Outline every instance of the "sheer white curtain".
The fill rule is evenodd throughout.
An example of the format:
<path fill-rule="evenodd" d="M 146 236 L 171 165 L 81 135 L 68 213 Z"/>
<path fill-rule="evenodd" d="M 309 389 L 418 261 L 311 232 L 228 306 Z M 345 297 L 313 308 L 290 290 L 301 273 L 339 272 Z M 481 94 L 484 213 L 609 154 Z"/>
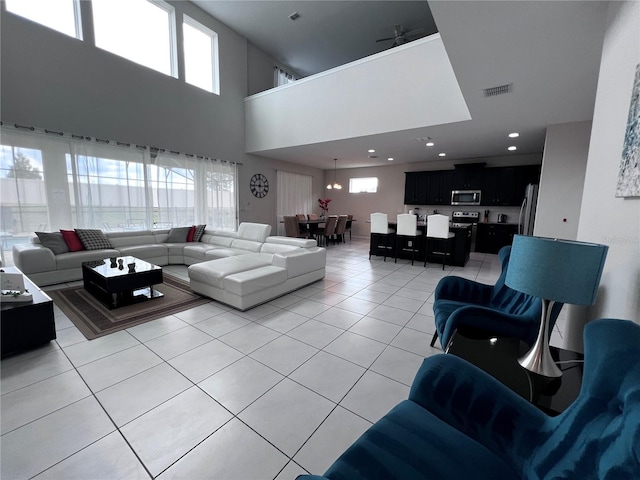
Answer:
<path fill-rule="evenodd" d="M 149 159 L 149 152 L 125 146 L 121 147 L 85 141 L 70 142 L 70 155 L 67 155 L 67 179 L 70 192 L 70 206 L 74 227 L 99 228 L 105 230 L 134 230 L 152 228 L 145 167 Z"/>
<path fill-rule="evenodd" d="M 11 244 L 28 242 L 34 231 L 51 231 L 74 228 L 97 228 L 105 230 L 118 230 L 164 228 L 180 225 L 207 224 L 208 228 L 234 231 L 237 227 L 237 169 L 234 163 L 194 155 L 167 153 L 161 150 L 152 156 L 149 147 L 128 144 L 31 128 L 3 125 L 0 131 L 0 249 L 11 251 Z"/>
<path fill-rule="evenodd" d="M 237 192 L 235 187 L 236 169 L 235 163 L 206 158 L 193 158 L 183 155 L 176 155 L 160 151 L 149 167 L 152 192 L 154 219 L 161 224 L 181 225 L 204 224 L 210 229 L 234 231 L 237 226 L 236 208 L 237 202 Z"/>
<path fill-rule="evenodd" d="M 284 235 L 284 225 L 280 223 L 285 215 L 294 215 L 300 213 L 306 214 L 311 213 L 313 208 L 312 189 L 312 176 L 277 170 L 277 213 L 278 235 Z"/>

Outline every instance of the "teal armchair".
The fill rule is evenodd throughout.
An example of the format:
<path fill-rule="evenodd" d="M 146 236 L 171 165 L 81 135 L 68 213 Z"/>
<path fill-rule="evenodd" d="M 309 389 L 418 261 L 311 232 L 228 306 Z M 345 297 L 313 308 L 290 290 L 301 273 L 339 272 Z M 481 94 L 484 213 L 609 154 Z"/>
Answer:
<path fill-rule="evenodd" d="M 638 479 L 640 474 L 640 326 L 628 320 L 602 319 L 589 323 L 585 329 L 585 358 L 583 382 L 579 395 L 567 410 L 555 417 L 550 417 L 480 369 L 453 355 L 436 355 L 425 359 L 413 383 L 408 400 L 403 401 L 369 429 L 330 466 L 323 476 L 301 476 L 300 479 L 358 480 L 495 479 L 541 480 L 546 479 L 615 480 Z"/>
<path fill-rule="evenodd" d="M 432 347 L 439 336 L 442 347 L 446 348 L 454 332 L 462 325 L 492 332 L 498 335 L 521 339 L 530 346 L 534 343 L 539 329 L 542 307 L 541 299 L 509 288 L 505 283 L 511 249 L 509 245 L 500 250 L 498 255 L 502 266 L 501 274 L 494 285 L 487 285 L 464 278 L 453 276 L 448 276 L 441 279 L 434 292 L 434 311 L 436 330 L 431 342 Z M 557 302 L 552 309 L 549 327 L 551 333 L 563 304 Z"/>

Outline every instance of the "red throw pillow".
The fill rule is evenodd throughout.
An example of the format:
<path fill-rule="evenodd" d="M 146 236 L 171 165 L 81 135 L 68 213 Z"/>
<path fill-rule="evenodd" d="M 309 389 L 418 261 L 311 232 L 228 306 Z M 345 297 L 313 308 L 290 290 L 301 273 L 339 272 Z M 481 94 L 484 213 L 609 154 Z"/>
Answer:
<path fill-rule="evenodd" d="M 190 228 L 190 229 L 186 239 L 186 242 L 193 242 L 194 236 L 196 230 L 196 226 L 195 225 Z"/>
<path fill-rule="evenodd" d="M 60 231 L 66 244 L 71 252 L 76 251 L 84 250 L 84 246 L 79 238 L 77 234 L 74 230 L 66 230 L 60 229 Z"/>

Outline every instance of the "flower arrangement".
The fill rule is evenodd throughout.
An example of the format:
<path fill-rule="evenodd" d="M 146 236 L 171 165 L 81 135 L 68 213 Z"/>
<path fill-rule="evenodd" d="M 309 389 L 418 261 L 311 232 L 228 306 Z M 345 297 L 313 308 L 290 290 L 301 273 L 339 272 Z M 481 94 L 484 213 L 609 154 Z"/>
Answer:
<path fill-rule="evenodd" d="M 325 199 L 318 199 L 318 202 L 321 209 L 323 215 L 327 213 L 325 212 L 328 212 L 328 206 L 331 201 L 330 197 Z"/>

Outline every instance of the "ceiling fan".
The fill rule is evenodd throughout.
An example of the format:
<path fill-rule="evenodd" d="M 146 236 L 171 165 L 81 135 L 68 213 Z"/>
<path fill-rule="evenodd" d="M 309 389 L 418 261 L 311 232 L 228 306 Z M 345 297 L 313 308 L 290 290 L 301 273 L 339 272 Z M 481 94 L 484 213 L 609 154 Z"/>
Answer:
<path fill-rule="evenodd" d="M 376 40 L 376 43 L 381 42 L 393 40 L 392 48 L 393 47 L 404 44 L 414 39 L 411 37 L 416 37 L 420 35 L 424 32 L 424 28 L 418 28 L 410 31 L 406 31 L 402 25 L 396 24 L 394 27 L 394 36 L 392 37 L 384 38 Z"/>

